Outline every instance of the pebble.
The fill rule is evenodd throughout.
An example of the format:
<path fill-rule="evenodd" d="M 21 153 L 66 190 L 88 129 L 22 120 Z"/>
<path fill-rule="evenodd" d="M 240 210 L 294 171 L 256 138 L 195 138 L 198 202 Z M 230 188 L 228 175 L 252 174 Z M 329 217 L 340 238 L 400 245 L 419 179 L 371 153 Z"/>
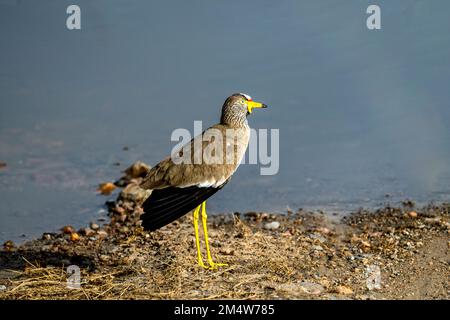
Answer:
<path fill-rule="evenodd" d="M 299 283 L 300 289 L 304 292 L 308 294 L 316 295 L 320 294 L 324 291 L 324 287 L 321 285 L 316 283 L 304 281 Z"/>
<path fill-rule="evenodd" d="M 229 248 L 225 248 L 225 249 L 220 250 L 220 253 L 226 255 L 234 255 L 234 250 L 233 250 Z"/>
<path fill-rule="evenodd" d="M 4 249 L 7 250 L 14 248 L 15 246 L 14 242 L 10 240 L 6 241 L 3 245 Z"/>
<path fill-rule="evenodd" d="M 89 237 L 95 234 L 95 231 L 90 228 L 84 228 L 80 230 L 80 233 L 87 237 Z"/>
<path fill-rule="evenodd" d="M 120 193 L 118 199 L 124 201 L 129 201 L 133 203 L 141 203 L 146 199 L 148 198 L 151 193 L 151 190 L 148 190 L 140 188 L 138 184 L 130 184 L 125 187 Z"/>
<path fill-rule="evenodd" d="M 275 230 L 279 228 L 280 227 L 280 223 L 277 221 L 272 221 L 274 222 L 266 223 L 264 226 L 265 229 L 268 230 Z"/>
<path fill-rule="evenodd" d="M 51 234 L 47 233 L 45 233 L 42 235 L 42 239 L 45 240 L 51 240 L 52 238 Z"/>
<path fill-rule="evenodd" d="M 5 285 L 0 285 L 0 291 L 5 291 L 7 288 Z"/>
<path fill-rule="evenodd" d="M 109 256 L 105 255 L 100 255 L 99 257 L 100 261 L 105 262 L 106 262 L 110 259 Z"/>
<path fill-rule="evenodd" d="M 319 242 L 323 243 L 327 241 L 326 238 L 319 234 L 312 233 L 314 234 L 310 234 L 309 237 L 313 239 L 317 239 Z"/>
<path fill-rule="evenodd" d="M 94 230 L 98 230 L 100 228 L 98 224 L 94 223 L 91 223 L 90 226 L 91 229 Z"/>
<path fill-rule="evenodd" d="M 68 259 L 63 259 L 59 262 L 64 266 L 68 266 L 72 264 L 70 260 Z"/>
<path fill-rule="evenodd" d="M 366 241 L 362 240 L 361 243 L 363 247 L 367 247 L 367 248 L 371 247 L 370 243 Z"/>
<path fill-rule="evenodd" d="M 417 212 L 413 211 L 410 211 L 408 214 L 409 217 L 413 218 L 417 218 L 418 215 Z"/>
<path fill-rule="evenodd" d="M 107 236 L 108 234 L 107 232 L 103 230 L 99 230 L 97 233 L 99 237 L 103 238 Z"/>
<path fill-rule="evenodd" d="M 137 161 L 129 167 L 124 171 L 129 178 L 136 178 L 145 176 L 147 172 L 149 172 L 151 168 L 150 166 L 140 161 Z"/>
<path fill-rule="evenodd" d="M 72 226 L 68 225 L 66 226 L 65 226 L 61 229 L 63 233 L 67 234 L 71 234 L 75 232 L 74 228 Z"/>
<path fill-rule="evenodd" d="M 72 241 L 76 241 L 80 240 L 80 235 L 79 237 L 78 233 L 74 232 L 70 234 L 70 240 Z"/>
<path fill-rule="evenodd" d="M 107 183 L 102 183 L 98 186 L 97 191 L 98 191 L 103 195 L 110 195 L 116 188 L 116 186 L 111 182 L 105 182 Z"/>
<path fill-rule="evenodd" d="M 336 288 L 336 293 L 343 295 L 348 295 L 353 294 L 353 290 L 349 287 L 342 285 L 341 285 Z"/>
<path fill-rule="evenodd" d="M 269 214 L 267 213 L 261 213 L 260 217 L 258 217 L 262 220 L 267 220 L 269 216 Z"/>
<path fill-rule="evenodd" d="M 315 229 L 317 230 L 316 231 L 320 232 L 322 234 L 326 235 L 330 234 L 331 231 L 329 231 L 331 230 L 325 227 L 319 227 Z"/>
<path fill-rule="evenodd" d="M 425 218 L 425 222 L 432 224 L 439 224 L 440 222 L 440 218 L 438 217 L 434 218 Z"/>

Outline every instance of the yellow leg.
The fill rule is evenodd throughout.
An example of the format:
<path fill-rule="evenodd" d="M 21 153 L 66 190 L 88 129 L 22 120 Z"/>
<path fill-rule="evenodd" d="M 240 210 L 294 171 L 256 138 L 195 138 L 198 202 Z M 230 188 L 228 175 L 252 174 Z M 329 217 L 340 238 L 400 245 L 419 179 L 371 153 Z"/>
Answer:
<path fill-rule="evenodd" d="M 204 201 L 201 205 L 201 211 L 203 228 L 205 240 L 207 255 L 207 259 L 211 269 L 215 269 L 218 267 L 223 266 L 227 266 L 227 264 L 221 263 L 217 263 L 213 262 L 209 246 L 209 242 L 207 228 L 207 220 L 206 205 L 206 201 Z"/>
<path fill-rule="evenodd" d="M 197 252 L 198 264 L 204 268 L 209 268 L 204 264 L 203 260 L 200 247 L 200 243 L 198 227 L 199 212 L 201 208 L 201 205 L 200 205 L 194 210 L 193 217 L 193 221 L 194 225 L 196 242 Z"/>

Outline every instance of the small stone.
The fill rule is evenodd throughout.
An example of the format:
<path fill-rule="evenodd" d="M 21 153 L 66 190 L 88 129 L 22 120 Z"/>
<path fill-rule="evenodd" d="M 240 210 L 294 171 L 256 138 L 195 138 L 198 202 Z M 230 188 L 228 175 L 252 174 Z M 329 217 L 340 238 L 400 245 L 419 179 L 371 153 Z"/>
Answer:
<path fill-rule="evenodd" d="M 370 248 L 371 246 L 371 244 L 367 241 L 362 240 L 361 243 L 361 244 L 363 247 Z"/>
<path fill-rule="evenodd" d="M 41 248 L 42 251 L 47 252 L 51 250 L 52 249 L 52 245 L 43 245 Z"/>
<path fill-rule="evenodd" d="M 94 223 L 91 223 L 90 226 L 91 229 L 94 230 L 98 230 L 100 228 L 98 224 Z"/>
<path fill-rule="evenodd" d="M 121 192 L 118 199 L 123 201 L 127 201 L 140 204 L 146 200 L 150 195 L 152 191 L 140 188 L 139 185 L 130 183 L 130 184 L 125 187 Z"/>
<path fill-rule="evenodd" d="M 409 217 L 412 218 L 417 218 L 418 215 L 417 212 L 413 211 L 410 211 L 408 214 Z"/>
<path fill-rule="evenodd" d="M 309 235 L 309 237 L 316 240 L 321 243 L 323 243 L 327 241 L 327 239 L 320 234 L 314 233 L 313 233 Z"/>
<path fill-rule="evenodd" d="M 316 231 L 320 232 L 322 234 L 326 235 L 330 234 L 331 231 L 329 231 L 331 230 L 325 227 L 319 227 L 315 229 L 317 230 Z"/>
<path fill-rule="evenodd" d="M 122 207 L 120 206 L 116 206 L 118 207 L 115 207 L 113 211 L 114 211 L 120 215 L 121 215 L 125 214 L 126 210 Z"/>
<path fill-rule="evenodd" d="M 314 245 L 310 248 L 313 250 L 318 251 L 323 251 L 323 247 L 319 245 Z"/>
<path fill-rule="evenodd" d="M 85 236 L 88 237 L 89 237 L 95 234 L 95 231 L 93 229 L 89 228 L 84 228 L 80 230 L 80 233 Z"/>
<path fill-rule="evenodd" d="M 108 234 L 107 232 L 103 230 L 99 230 L 98 232 L 97 230 L 97 235 L 101 238 L 105 238 Z"/>
<path fill-rule="evenodd" d="M 220 253 L 224 255 L 234 255 L 234 250 L 233 250 L 229 248 L 225 248 L 221 250 L 220 249 Z"/>
<path fill-rule="evenodd" d="M 0 285 L 0 291 L 5 291 L 7 288 L 5 285 Z"/>
<path fill-rule="evenodd" d="M 326 288 L 328 288 L 331 284 L 330 280 L 326 279 L 321 279 L 320 281 L 319 279 L 319 284 Z"/>
<path fill-rule="evenodd" d="M 63 259 L 59 262 L 64 266 L 68 266 L 72 264 L 70 260 L 68 259 Z"/>
<path fill-rule="evenodd" d="M 75 232 L 74 228 L 72 226 L 68 225 L 66 226 L 65 226 L 61 229 L 64 234 L 71 234 Z"/>
<path fill-rule="evenodd" d="M 4 250 L 8 251 L 12 250 L 15 246 L 14 242 L 10 240 L 9 240 L 7 241 L 3 244 L 3 246 Z"/>
<path fill-rule="evenodd" d="M 302 291 L 308 294 L 316 295 L 320 294 L 324 291 L 324 287 L 321 285 L 316 283 L 303 281 L 305 282 L 299 282 L 299 286 Z"/>
<path fill-rule="evenodd" d="M 382 232 L 376 231 L 378 232 L 370 232 L 368 235 L 371 237 L 373 237 L 377 238 L 382 236 Z"/>
<path fill-rule="evenodd" d="M 110 260 L 109 256 L 105 255 L 100 255 L 99 258 L 100 261 L 105 262 L 109 261 Z"/>
<path fill-rule="evenodd" d="M 425 222 L 427 223 L 434 224 L 439 224 L 440 222 L 440 218 L 438 217 L 434 217 L 436 218 L 425 218 Z"/>
<path fill-rule="evenodd" d="M 264 226 L 265 229 L 268 230 L 275 230 L 279 228 L 280 227 L 280 223 L 277 221 L 272 221 L 274 222 L 266 223 Z"/>
<path fill-rule="evenodd" d="M 259 217 L 260 220 L 267 220 L 269 216 L 269 214 L 267 213 L 261 213 Z"/>
<path fill-rule="evenodd" d="M 135 178 L 144 177 L 150 170 L 152 168 L 148 165 L 140 161 L 137 161 L 125 170 L 124 172 L 128 177 L 132 179 Z"/>
<path fill-rule="evenodd" d="M 336 293 L 343 295 L 348 295 L 353 294 L 353 290 L 349 287 L 342 285 L 341 285 L 337 287 L 335 291 L 336 291 Z"/>
<path fill-rule="evenodd" d="M 79 241 L 80 239 L 80 235 L 79 237 L 78 233 L 74 232 L 70 234 L 70 240 L 73 241 Z"/>
<path fill-rule="evenodd" d="M 102 183 L 98 186 L 97 191 L 101 193 L 103 195 L 109 195 L 117 188 L 115 184 L 111 182 L 105 182 L 107 183 Z"/>
<path fill-rule="evenodd" d="M 45 240 L 51 240 L 52 238 L 51 234 L 47 233 L 45 233 L 42 235 L 42 239 Z"/>

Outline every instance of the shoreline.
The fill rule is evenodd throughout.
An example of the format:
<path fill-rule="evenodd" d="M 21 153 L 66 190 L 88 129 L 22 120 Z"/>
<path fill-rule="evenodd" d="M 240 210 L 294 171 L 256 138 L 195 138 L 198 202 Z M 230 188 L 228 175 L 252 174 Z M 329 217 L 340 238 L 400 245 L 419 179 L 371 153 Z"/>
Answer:
<path fill-rule="evenodd" d="M 320 211 L 296 210 L 280 215 L 263 212 L 253 212 L 208 216 L 208 227 L 213 260 L 229 264 L 217 270 L 205 270 L 197 265 L 194 231 L 190 214 L 150 234 L 142 230 L 139 220 L 140 204 L 149 193 L 139 188 L 139 175 L 128 172 L 126 176 L 113 183 L 122 189 L 117 200 L 107 202 L 110 220 L 103 225 L 93 223 L 88 227 L 77 230 L 67 226 L 57 233 L 46 233 L 39 239 L 28 241 L 18 246 L 6 242 L 0 252 L 0 299 L 450 299 L 450 255 L 450 203 L 417 207 L 410 200 L 397 207 L 386 207 L 376 210 L 360 210 L 344 217 L 338 217 Z M 67 268 L 70 264 L 80 268 L 81 288 L 72 290 L 67 287 Z"/>

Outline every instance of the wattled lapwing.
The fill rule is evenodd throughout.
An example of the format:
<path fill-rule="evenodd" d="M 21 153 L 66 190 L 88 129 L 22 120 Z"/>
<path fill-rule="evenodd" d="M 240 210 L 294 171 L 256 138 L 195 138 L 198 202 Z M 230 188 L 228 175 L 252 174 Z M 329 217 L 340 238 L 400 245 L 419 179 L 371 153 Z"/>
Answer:
<path fill-rule="evenodd" d="M 265 104 L 253 101 L 249 95 L 238 93 L 227 98 L 223 105 L 221 114 L 220 123 L 209 128 L 151 169 L 143 180 L 141 187 L 145 189 L 151 189 L 152 193 L 143 204 L 142 225 L 145 230 L 153 231 L 162 227 L 181 217 L 192 210 L 196 241 L 198 264 L 203 267 L 212 269 L 226 265 L 213 262 L 209 247 L 207 227 L 206 200 L 222 188 L 228 182 L 243 158 L 249 142 L 250 134 L 247 118 L 254 108 L 266 108 Z M 207 256 L 209 267 L 204 264 L 200 248 L 198 220 L 201 213 Z"/>

